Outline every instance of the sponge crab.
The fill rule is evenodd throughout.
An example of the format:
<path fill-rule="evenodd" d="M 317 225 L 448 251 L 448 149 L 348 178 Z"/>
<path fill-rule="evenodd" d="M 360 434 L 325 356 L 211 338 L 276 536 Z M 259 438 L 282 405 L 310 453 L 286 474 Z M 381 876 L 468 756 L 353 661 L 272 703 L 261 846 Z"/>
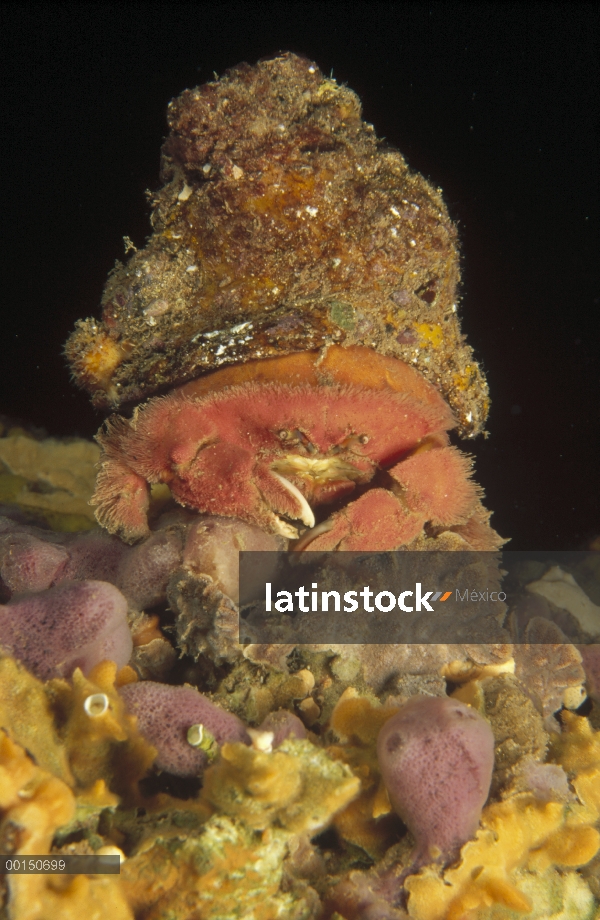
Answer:
<path fill-rule="evenodd" d="M 431 537 L 450 528 L 475 549 L 496 549 L 502 541 L 488 524 L 489 515 L 480 503 L 481 489 L 471 480 L 471 458 L 449 444 L 448 431 L 456 424 L 449 408 L 437 390 L 407 364 L 360 346 L 348 348 L 333 346 L 323 354 L 308 352 L 227 368 L 193 381 L 136 409 L 131 420 L 113 415 L 97 438 L 103 450 L 93 502 L 99 522 L 131 543 L 147 535 L 150 485 L 165 482 L 178 503 L 200 512 L 239 518 L 297 542 L 295 549 L 328 550 L 392 550 L 409 545 L 424 532 Z"/>
<path fill-rule="evenodd" d="M 203 513 L 236 517 L 297 542 L 295 549 L 328 550 L 392 550 L 408 545 L 424 532 L 432 536 L 450 528 L 475 549 L 496 549 L 502 541 L 488 524 L 489 515 L 480 503 L 480 489 L 471 479 L 471 458 L 449 444 L 447 431 L 454 426 L 453 414 L 436 389 L 405 363 L 362 347 L 344 348 L 333 346 L 324 354 L 309 352 L 227 368 L 183 386 L 136 409 L 132 419 L 112 417 L 97 438 L 103 450 L 93 502 L 99 522 L 131 543 L 147 535 L 150 485 L 165 482 L 178 503 Z"/>

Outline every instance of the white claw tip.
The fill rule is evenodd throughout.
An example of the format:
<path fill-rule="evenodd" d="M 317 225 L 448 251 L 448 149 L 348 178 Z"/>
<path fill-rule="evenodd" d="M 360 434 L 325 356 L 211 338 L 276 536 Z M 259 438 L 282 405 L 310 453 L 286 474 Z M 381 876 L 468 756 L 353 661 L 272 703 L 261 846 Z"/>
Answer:
<path fill-rule="evenodd" d="M 287 490 L 296 498 L 300 506 L 300 513 L 298 516 L 307 527 L 311 528 L 315 526 L 315 518 L 312 510 L 306 499 L 295 485 L 278 473 L 273 470 L 271 472 L 281 484 Z"/>

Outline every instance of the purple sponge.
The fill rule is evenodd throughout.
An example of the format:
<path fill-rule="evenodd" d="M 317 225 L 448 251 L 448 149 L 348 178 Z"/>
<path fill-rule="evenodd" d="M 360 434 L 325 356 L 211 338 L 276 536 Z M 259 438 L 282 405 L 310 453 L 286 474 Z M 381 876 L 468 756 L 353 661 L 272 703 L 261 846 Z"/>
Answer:
<path fill-rule="evenodd" d="M 448 698 L 418 696 L 409 700 L 381 729 L 377 744 L 380 769 L 393 807 L 416 839 L 412 871 L 419 866 L 440 858 L 447 862 L 455 857 L 461 846 L 476 833 L 482 808 L 488 796 L 494 760 L 494 738 L 489 723 L 475 711 L 461 702 Z"/>
<path fill-rule="evenodd" d="M 70 558 L 56 583 L 63 581 L 97 580 L 104 581 L 114 584 L 122 590 L 118 582 L 118 573 L 123 558 L 129 552 L 129 548 L 118 539 L 103 532 L 94 531 L 86 533 L 62 534 L 55 536 L 60 538 Z"/>
<path fill-rule="evenodd" d="M 0 533 L 0 584 L 10 595 L 27 591 L 40 591 L 49 587 L 63 571 L 69 557 L 67 552 L 62 546 L 40 539 L 30 532 L 16 530 L 10 531 L 6 528 L 5 532 Z"/>
<path fill-rule="evenodd" d="M 208 762 L 208 757 L 204 750 L 193 746 L 187 739 L 188 730 L 195 725 L 200 725 L 211 734 L 219 745 L 228 742 L 251 743 L 243 723 L 234 715 L 220 708 L 192 687 L 172 686 L 150 681 L 144 681 L 123 686 L 119 691 L 130 711 L 137 716 L 139 730 L 159 752 L 154 765 L 160 769 L 179 776 L 190 776 L 200 774 Z"/>
<path fill-rule="evenodd" d="M 67 582 L 42 592 L 14 598 L 7 605 L 0 605 L 0 644 L 38 677 L 45 680 L 57 676 L 70 676 L 78 666 L 87 674 L 94 665 L 105 659 L 114 660 L 120 668 L 128 662 L 132 651 L 132 640 L 127 621 L 127 602 L 119 590 L 109 583 L 97 581 Z"/>
<path fill-rule="evenodd" d="M 303 723 L 296 715 L 289 711 L 285 710 L 278 711 L 269 713 L 260 725 L 259 730 L 273 733 L 272 747 L 277 748 L 282 743 L 289 738 L 302 740 L 307 737 L 307 732 Z"/>

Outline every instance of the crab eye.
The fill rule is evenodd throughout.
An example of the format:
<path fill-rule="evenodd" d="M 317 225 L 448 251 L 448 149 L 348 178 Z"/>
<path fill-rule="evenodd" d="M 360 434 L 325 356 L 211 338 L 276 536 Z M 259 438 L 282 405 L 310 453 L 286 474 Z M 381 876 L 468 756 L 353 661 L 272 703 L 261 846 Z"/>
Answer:
<path fill-rule="evenodd" d="M 368 436 L 364 434 L 360 436 L 359 435 L 358 442 L 362 444 L 367 444 L 370 440 Z"/>
<path fill-rule="evenodd" d="M 291 439 L 292 435 L 292 434 L 289 430 L 285 429 L 278 431 L 278 436 L 280 440 L 285 441 Z"/>

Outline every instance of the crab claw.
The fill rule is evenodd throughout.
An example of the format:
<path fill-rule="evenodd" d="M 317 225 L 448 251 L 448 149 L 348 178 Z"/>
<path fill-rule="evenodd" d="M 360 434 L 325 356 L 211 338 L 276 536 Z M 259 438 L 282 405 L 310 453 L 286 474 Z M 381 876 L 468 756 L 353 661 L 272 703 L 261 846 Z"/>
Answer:
<path fill-rule="evenodd" d="M 384 489 L 376 488 L 370 490 L 354 502 L 333 515 L 329 521 L 315 527 L 315 536 L 312 540 L 309 531 L 295 549 L 307 549 L 311 551 L 327 551 L 332 550 L 374 552 L 391 551 L 410 542 L 420 533 L 424 522 L 424 515 L 411 512 L 390 492 Z M 324 529 L 329 522 L 329 529 Z"/>
<path fill-rule="evenodd" d="M 426 523 L 435 528 L 450 528 L 474 549 L 497 550 L 504 542 L 489 524 L 489 514 L 480 503 L 481 488 L 471 480 L 472 459 L 453 447 L 423 447 L 388 471 L 396 484 L 394 492 L 378 488 L 372 489 L 303 535 L 294 547 L 295 551 L 355 550 L 364 551 L 391 551 L 410 544 L 422 531 Z"/>
<path fill-rule="evenodd" d="M 305 498 L 298 488 L 292 483 L 284 477 L 275 471 L 271 471 L 273 476 L 297 499 L 300 512 L 297 516 L 307 527 L 311 528 L 315 526 L 315 519 L 313 511 Z"/>
<path fill-rule="evenodd" d="M 309 503 L 298 487 L 281 474 L 261 464 L 254 470 L 255 482 L 254 488 L 255 494 L 254 509 L 252 513 L 253 519 L 271 532 L 293 540 L 298 539 L 298 530 L 280 516 L 300 521 L 311 529 L 315 524 L 315 518 Z"/>
<path fill-rule="evenodd" d="M 473 462 L 471 458 L 454 447 L 445 447 L 424 451 L 417 451 L 411 456 L 389 470 L 390 476 L 403 487 L 403 499 L 410 511 L 421 513 L 435 526 L 452 526 L 466 523 L 479 506 L 482 490 L 471 478 Z"/>

